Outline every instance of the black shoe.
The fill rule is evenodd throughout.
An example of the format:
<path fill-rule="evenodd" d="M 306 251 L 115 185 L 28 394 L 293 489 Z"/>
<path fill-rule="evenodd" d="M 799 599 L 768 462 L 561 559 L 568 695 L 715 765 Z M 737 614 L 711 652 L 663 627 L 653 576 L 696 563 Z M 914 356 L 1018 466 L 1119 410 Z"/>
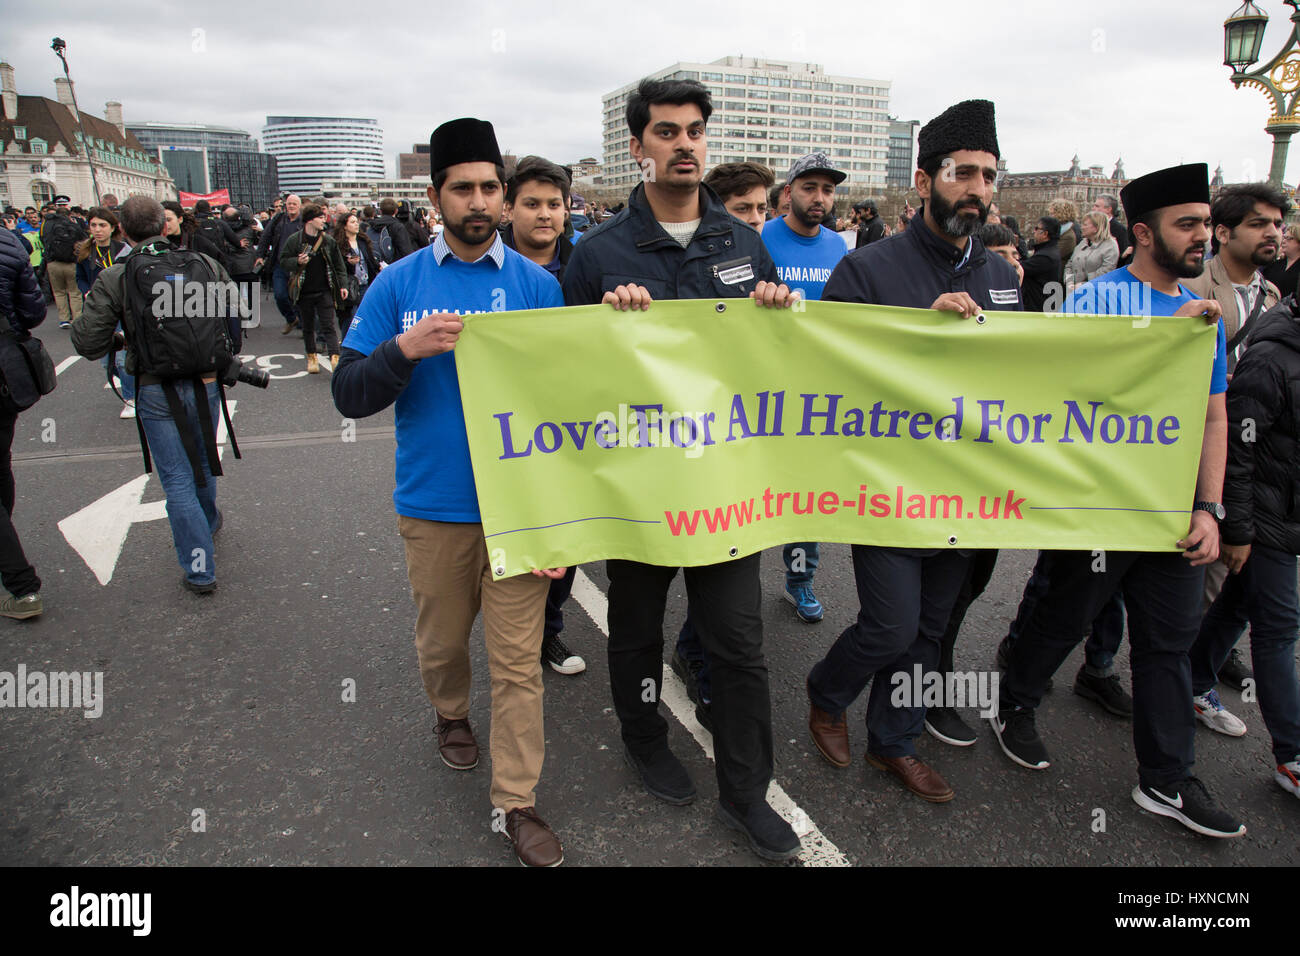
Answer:
<path fill-rule="evenodd" d="M 1034 711 L 1016 708 L 1002 711 L 990 719 L 994 732 L 1003 751 L 1014 762 L 1028 769 L 1040 770 L 1050 767 L 1048 754 L 1036 730 Z"/>
<path fill-rule="evenodd" d="M 183 575 L 182 579 L 182 583 L 185 588 L 191 592 L 198 595 L 210 595 L 214 593 L 217 587 L 216 581 L 214 580 L 205 584 L 196 584 Z"/>
<path fill-rule="evenodd" d="M 1135 786 L 1131 795 L 1138 805 L 1149 812 L 1173 818 L 1195 832 L 1216 838 L 1233 838 L 1245 834 L 1246 827 L 1215 803 L 1202 783 L 1196 777 L 1189 777 L 1170 785 L 1158 787 Z"/>
<path fill-rule="evenodd" d="M 542 662 L 550 665 L 552 669 L 561 674 L 572 675 L 585 671 L 586 667 L 585 661 L 579 656 L 572 653 L 557 635 L 545 635 L 542 646 Z"/>
<path fill-rule="evenodd" d="M 711 704 L 706 703 L 696 704 L 695 711 L 695 717 L 702 727 L 712 735 L 714 732 L 714 728 L 711 713 Z"/>
<path fill-rule="evenodd" d="M 973 745 L 977 739 L 977 735 L 961 718 L 955 708 L 928 708 L 925 720 L 925 728 L 933 737 L 949 745 L 963 747 Z"/>
<path fill-rule="evenodd" d="M 673 672 L 684 682 L 689 699 L 694 703 L 699 704 L 700 700 L 698 689 L 698 675 L 703 666 L 702 661 L 688 661 L 681 656 L 675 647 L 670 660 L 670 666 Z"/>
<path fill-rule="evenodd" d="M 1080 668 L 1074 683 L 1074 692 L 1080 696 L 1096 702 L 1109 713 L 1126 718 L 1131 718 L 1133 711 L 1132 697 L 1123 688 L 1118 677 L 1114 675 L 1104 678 L 1096 677 L 1088 674 L 1085 666 Z"/>
<path fill-rule="evenodd" d="M 637 756 L 624 746 L 625 759 L 629 766 L 638 773 L 645 788 L 650 794 L 672 805 L 687 805 L 695 800 L 696 791 L 688 773 L 667 747 L 654 754 L 643 758 Z"/>
<path fill-rule="evenodd" d="M 718 819 L 730 828 L 745 833 L 754 852 L 763 859 L 773 861 L 784 861 L 796 856 L 801 848 L 801 842 L 791 826 L 764 801 L 744 805 L 736 804 L 720 799 L 717 814 Z"/>
<path fill-rule="evenodd" d="M 996 653 L 996 663 L 999 670 L 1004 674 L 1009 670 L 1009 654 L 1010 648 L 1009 641 L 1009 637 L 1004 637 L 998 646 Z M 1049 677 L 1044 687 L 1044 693 L 1050 693 L 1053 689 L 1053 679 Z"/>
<path fill-rule="evenodd" d="M 1227 660 L 1218 673 L 1219 681 L 1239 691 L 1243 691 L 1245 686 L 1244 682 L 1248 679 L 1253 680 L 1253 670 L 1245 664 L 1238 647 L 1233 647 Z"/>

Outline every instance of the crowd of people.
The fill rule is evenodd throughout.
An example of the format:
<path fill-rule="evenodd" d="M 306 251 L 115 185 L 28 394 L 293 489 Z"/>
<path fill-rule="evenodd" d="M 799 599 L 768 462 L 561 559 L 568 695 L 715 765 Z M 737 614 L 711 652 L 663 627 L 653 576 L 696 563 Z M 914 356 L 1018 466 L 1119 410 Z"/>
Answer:
<path fill-rule="evenodd" d="M 483 536 L 452 353 L 468 313 L 493 310 L 502 290 L 513 310 L 596 304 L 653 315 L 657 300 L 748 297 L 771 309 L 819 299 L 938 310 L 964 320 L 987 310 L 1086 313 L 1148 300 L 1151 313 L 1217 325 L 1203 442 L 1187 530 L 1176 551 L 1111 553 L 1099 574 L 1089 552 L 1042 551 L 996 659 L 1003 677 L 991 732 L 1010 762 L 1040 772 L 1052 764 L 1034 718 L 1061 662 L 1088 636 L 1074 691 L 1134 725 L 1137 805 L 1211 837 L 1240 837 L 1246 826 L 1214 799 L 1193 771 L 1196 721 L 1231 737 L 1247 731 L 1218 695 L 1218 684 L 1255 688 L 1275 761 L 1274 782 L 1300 798 L 1300 685 L 1296 672 L 1300 372 L 1300 226 L 1285 224 L 1291 201 L 1267 183 L 1228 187 L 1211 198 L 1205 165 L 1178 165 L 1142 176 L 1083 212 L 1066 198 L 1049 203 L 1024 236 L 993 201 L 1000 152 L 992 103 L 976 99 L 953 105 L 920 129 L 913 206 L 888 223 L 871 198 L 852 203 L 843 221 L 833 213 L 846 172 L 817 150 L 779 171 L 749 161 L 706 168 L 710 95 L 698 82 L 643 80 L 626 107 L 632 159 L 652 172 L 614 209 L 580 202 L 567 168 L 532 155 L 507 174 L 491 123 L 468 118 L 439 125 L 430 138 L 432 216 L 390 198 L 360 209 L 289 195 L 266 210 L 193 208 L 136 197 L 73 214 L 65 202 L 12 217 L 0 248 L 0 290 L 16 330 L 35 324 L 32 266 L 41 266 L 78 352 L 105 361 L 119 332 L 129 347 L 119 379 L 147 417 L 186 587 L 204 595 L 216 588 L 212 538 L 221 525 L 212 456 L 176 441 L 219 413 L 215 373 L 174 401 L 156 374 L 140 376 L 126 286 L 132 258 L 198 252 L 215 280 L 270 285 L 287 334 L 300 329 L 311 373 L 325 354 L 337 410 L 354 419 L 396 406 L 396 509 L 416 608 L 415 645 L 440 759 L 455 771 L 477 767 L 480 747 L 470 723 L 470 628 L 481 611 L 491 677 L 491 799 L 521 863 L 552 866 L 564 860 L 560 840 L 535 808 L 543 761 L 542 665 L 573 675 L 587 666 L 560 638 L 576 568 L 551 568 L 502 579 L 493 574 Z M 897 706 L 891 674 L 952 673 L 963 617 L 991 580 L 998 552 L 852 546 L 858 612 L 805 677 L 809 734 L 820 755 L 837 768 L 853 763 L 846 709 L 867 692 L 866 761 L 926 802 L 952 801 L 956 790 L 916 753 L 921 733 L 958 747 L 978 739 L 954 706 Z M 784 860 L 800 851 L 799 836 L 766 801 L 774 763 L 768 671 L 764 661 L 759 554 L 683 569 L 689 608 L 670 657 L 715 745 L 719 820 L 743 834 L 760 858 Z M 666 591 L 680 568 L 609 560 L 609 682 L 627 764 L 650 794 L 672 805 L 693 802 L 697 787 L 671 749 L 661 701 Z M 813 588 L 821 556 L 816 541 L 786 545 L 784 596 L 803 623 L 825 617 Z M 39 614 L 39 578 L 0 530 L 10 618 Z M 1133 693 L 1125 689 L 1113 665 L 1128 620 Z M 1094 295 L 1096 289 L 1141 287 L 1147 297 Z M 1249 624 L 1253 671 L 1235 649 Z M 26 240 L 31 259 L 14 266 L 12 250 Z M 12 476 L 3 499 L 12 513 Z"/>

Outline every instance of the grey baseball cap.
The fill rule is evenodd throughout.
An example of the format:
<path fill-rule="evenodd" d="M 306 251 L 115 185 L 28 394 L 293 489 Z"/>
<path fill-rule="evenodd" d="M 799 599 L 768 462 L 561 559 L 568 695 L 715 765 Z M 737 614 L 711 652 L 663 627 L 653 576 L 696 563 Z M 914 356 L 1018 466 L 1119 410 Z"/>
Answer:
<path fill-rule="evenodd" d="M 817 172 L 826 173 L 837 185 L 847 179 L 847 173 L 836 168 L 827 154 L 823 152 L 812 152 L 800 158 L 792 166 L 785 181 L 787 185 L 799 177 L 810 173 Z"/>

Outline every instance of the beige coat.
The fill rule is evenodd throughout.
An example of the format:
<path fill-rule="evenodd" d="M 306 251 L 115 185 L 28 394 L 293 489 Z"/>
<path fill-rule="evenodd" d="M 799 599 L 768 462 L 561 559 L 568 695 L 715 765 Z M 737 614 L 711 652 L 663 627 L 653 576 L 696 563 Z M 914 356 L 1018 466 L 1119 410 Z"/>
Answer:
<path fill-rule="evenodd" d="M 1065 282 L 1068 289 L 1114 270 L 1118 261 L 1119 251 L 1116 241 L 1108 234 L 1102 242 L 1098 243 L 1086 240 L 1077 246 L 1065 268 Z"/>
<path fill-rule="evenodd" d="M 1200 297 L 1217 301 L 1222 309 L 1226 340 L 1231 341 L 1241 326 L 1244 317 L 1241 313 L 1240 302 L 1224 264 L 1219 257 L 1211 259 L 1206 269 L 1197 278 L 1181 280 L 1181 284 Z M 1279 290 L 1274 284 L 1263 279 L 1264 303 L 1260 316 L 1277 304 L 1280 298 Z"/>

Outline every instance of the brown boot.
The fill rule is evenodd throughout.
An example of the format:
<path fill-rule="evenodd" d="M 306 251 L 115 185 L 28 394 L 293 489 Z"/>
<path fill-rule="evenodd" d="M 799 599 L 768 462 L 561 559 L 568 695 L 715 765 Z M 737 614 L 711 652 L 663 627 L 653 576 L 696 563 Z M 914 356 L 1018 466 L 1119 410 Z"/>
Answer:
<path fill-rule="evenodd" d="M 941 775 L 914 756 L 886 757 L 867 752 L 865 756 L 867 763 L 876 768 L 887 771 L 899 779 L 907 789 L 923 799 L 935 803 L 948 802 L 954 798 L 954 792 Z"/>
<path fill-rule="evenodd" d="M 307 371 L 314 374 L 320 371 L 317 354 L 315 353 L 309 353 L 307 356 Z"/>
<path fill-rule="evenodd" d="M 518 859 L 523 865 L 533 867 L 552 867 L 560 865 L 564 858 L 560 842 L 547 824 L 537 816 L 533 806 L 511 810 L 506 817 L 505 832 L 513 845 Z"/>
<path fill-rule="evenodd" d="M 809 728 L 813 741 L 820 753 L 834 766 L 843 768 L 851 765 L 851 748 L 848 735 L 846 714 L 842 713 L 836 718 L 813 705 L 810 700 Z"/>
<path fill-rule="evenodd" d="M 339 361 L 340 356 L 336 353 L 330 354 L 329 359 L 331 365 L 331 369 L 333 370 L 337 369 Z"/>
<path fill-rule="evenodd" d="M 440 757 L 447 766 L 456 770 L 470 770 L 477 766 L 479 758 L 479 747 L 467 719 L 447 720 L 440 717 L 434 727 L 438 742 L 438 749 Z"/>

